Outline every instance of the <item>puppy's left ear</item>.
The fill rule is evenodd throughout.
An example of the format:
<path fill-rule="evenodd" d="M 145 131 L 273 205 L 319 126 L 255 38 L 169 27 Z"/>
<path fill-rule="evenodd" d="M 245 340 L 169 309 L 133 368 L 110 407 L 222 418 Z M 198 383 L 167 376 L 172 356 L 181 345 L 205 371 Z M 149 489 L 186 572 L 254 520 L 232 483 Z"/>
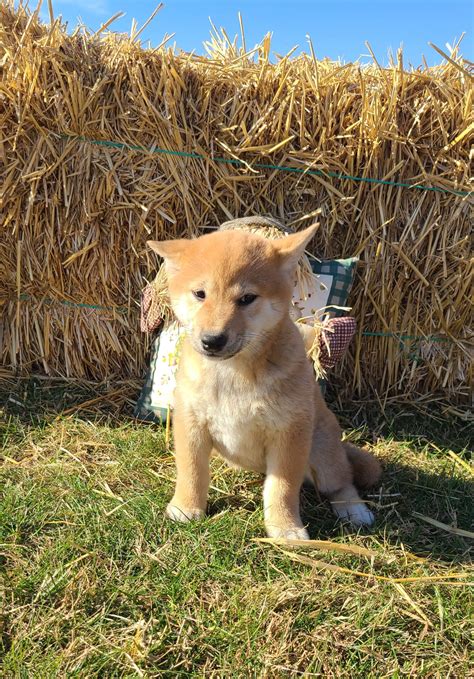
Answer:
<path fill-rule="evenodd" d="M 319 227 L 319 223 L 315 223 L 302 231 L 271 241 L 276 248 L 281 259 L 282 265 L 286 271 L 291 272 L 295 270 L 299 260 L 303 254 L 306 246 L 313 237 Z"/>
<path fill-rule="evenodd" d="M 147 241 L 147 245 L 164 259 L 167 273 L 172 274 L 176 273 L 180 267 L 180 262 L 185 250 L 189 246 L 189 241 L 185 239 L 175 239 L 177 240 L 157 241 Z"/>

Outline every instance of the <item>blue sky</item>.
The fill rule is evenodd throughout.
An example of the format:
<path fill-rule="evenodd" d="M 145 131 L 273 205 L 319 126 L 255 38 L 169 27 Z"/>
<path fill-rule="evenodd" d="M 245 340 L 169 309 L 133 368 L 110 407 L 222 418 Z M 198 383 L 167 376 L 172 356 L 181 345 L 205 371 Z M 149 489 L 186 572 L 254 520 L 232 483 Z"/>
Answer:
<path fill-rule="evenodd" d="M 461 51 L 465 57 L 472 60 L 474 56 L 474 0 L 219 0 L 164 0 L 164 7 L 142 35 L 142 39 L 155 46 L 160 43 L 165 33 L 176 33 L 172 41 L 181 49 L 204 53 L 202 43 L 210 36 L 209 16 L 218 27 L 223 26 L 231 37 L 240 31 L 237 16 L 239 10 L 243 17 L 248 48 L 252 47 L 269 31 L 273 32 L 272 51 L 283 54 L 296 45 L 307 52 L 307 33 L 311 36 L 317 57 L 340 58 L 344 61 L 369 60 L 365 41 L 369 41 L 379 61 L 386 64 L 389 49 L 395 52 L 402 43 L 406 62 L 418 67 L 424 55 L 429 65 L 437 63 L 442 59 L 427 43 L 432 42 L 444 50 L 465 32 Z M 128 32 L 133 17 L 142 25 L 159 2 L 144 0 L 53 0 L 55 15 L 61 14 L 71 29 L 78 23 L 79 17 L 85 25 L 94 30 L 116 12 L 122 10 L 127 15 L 113 24 L 113 30 Z M 46 1 L 41 12 L 42 18 L 48 17 Z"/>

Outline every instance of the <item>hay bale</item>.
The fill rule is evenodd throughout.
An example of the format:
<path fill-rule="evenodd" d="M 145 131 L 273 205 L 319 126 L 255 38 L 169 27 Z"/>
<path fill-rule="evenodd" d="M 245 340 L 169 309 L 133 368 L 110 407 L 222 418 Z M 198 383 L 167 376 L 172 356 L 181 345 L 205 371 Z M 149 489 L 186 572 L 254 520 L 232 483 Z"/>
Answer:
<path fill-rule="evenodd" d="M 458 401 L 467 398 L 472 326 L 470 248 L 472 200 L 459 192 L 469 191 L 469 148 L 473 133 L 470 65 L 455 52 L 440 66 L 407 72 L 401 58 L 389 68 L 317 61 L 312 54 L 270 63 L 268 38 L 252 57 L 217 34 L 208 45 L 209 58 L 174 53 L 171 49 L 145 50 L 135 38 L 104 32 L 94 35 L 78 31 L 70 36 L 57 18 L 47 27 L 23 5 L 9 0 L 0 7 L 1 110 L 0 115 L 1 198 L 0 283 L 0 363 L 15 370 L 97 379 L 137 376 L 143 371 L 147 348 L 139 329 L 138 302 L 145 280 L 153 278 L 155 262 L 146 251 L 145 240 L 196 234 L 201 227 L 252 214 L 270 214 L 290 225 L 317 210 L 321 225 L 313 245 L 317 257 L 358 256 L 364 261 L 350 299 L 359 327 L 357 342 L 339 372 L 346 395 L 393 397 L 440 393 Z M 334 174 L 395 182 L 384 184 L 333 178 Z M 262 167 L 270 165 L 322 172 L 324 176 Z M 440 191 L 409 190 L 400 184 L 422 184 Z M 428 339 L 397 341 L 392 334 Z"/>

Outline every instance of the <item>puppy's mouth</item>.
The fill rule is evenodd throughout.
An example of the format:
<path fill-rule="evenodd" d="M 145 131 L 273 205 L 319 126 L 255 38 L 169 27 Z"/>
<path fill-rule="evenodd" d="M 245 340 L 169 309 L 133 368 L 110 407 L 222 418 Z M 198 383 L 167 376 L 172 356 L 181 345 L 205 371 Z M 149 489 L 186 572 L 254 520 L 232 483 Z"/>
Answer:
<path fill-rule="evenodd" d="M 194 349 L 201 355 L 205 357 L 214 361 L 222 361 L 227 360 L 235 356 L 242 350 L 243 344 L 241 343 L 237 345 L 231 346 L 222 350 L 208 350 L 204 349 L 200 343 L 193 342 Z"/>
<path fill-rule="evenodd" d="M 229 359 L 235 356 L 240 352 L 240 348 L 230 352 L 217 352 L 207 351 L 203 349 L 198 349 L 199 353 L 207 358 L 214 360 L 221 361 Z"/>

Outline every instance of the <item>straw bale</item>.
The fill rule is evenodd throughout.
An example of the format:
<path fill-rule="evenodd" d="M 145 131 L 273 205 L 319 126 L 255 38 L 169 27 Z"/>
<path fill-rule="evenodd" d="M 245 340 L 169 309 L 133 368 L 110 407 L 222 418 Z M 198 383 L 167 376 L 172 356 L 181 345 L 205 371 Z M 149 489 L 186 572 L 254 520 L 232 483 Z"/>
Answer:
<path fill-rule="evenodd" d="M 270 60 L 270 37 L 251 53 L 215 30 L 207 45 L 208 57 L 175 52 L 164 43 L 157 49 L 144 49 L 137 37 L 113 34 L 113 24 L 94 35 L 81 28 L 69 35 L 57 17 L 47 26 L 23 4 L 8 0 L 0 6 L 0 224 L 0 363 L 7 369 L 100 380 L 133 377 L 143 374 L 148 344 L 139 331 L 139 300 L 142 287 L 155 276 L 158 262 L 146 249 L 145 240 L 196 235 L 203 227 L 250 215 L 270 215 L 295 228 L 305 227 L 317 212 L 321 226 L 311 246 L 317 257 L 360 256 L 362 262 L 350 300 L 359 328 L 352 350 L 337 371 L 343 395 L 392 397 L 439 393 L 461 403 L 468 397 L 472 342 L 471 197 L 454 193 L 469 191 L 469 150 L 473 140 L 472 68 L 455 47 L 439 67 L 405 69 L 401 53 L 389 68 L 317 60 L 313 54 Z M 433 187 L 447 192 L 430 191 L 330 177 L 332 173 Z M 256 163 L 324 171 L 325 177 L 256 167 Z M 157 149 L 203 155 L 205 159 L 152 152 Z M 80 142 L 75 137 L 119 143 L 119 147 Z M 424 338 L 399 342 L 391 333 Z M 219 158 L 242 160 L 241 165 L 222 162 Z"/>

